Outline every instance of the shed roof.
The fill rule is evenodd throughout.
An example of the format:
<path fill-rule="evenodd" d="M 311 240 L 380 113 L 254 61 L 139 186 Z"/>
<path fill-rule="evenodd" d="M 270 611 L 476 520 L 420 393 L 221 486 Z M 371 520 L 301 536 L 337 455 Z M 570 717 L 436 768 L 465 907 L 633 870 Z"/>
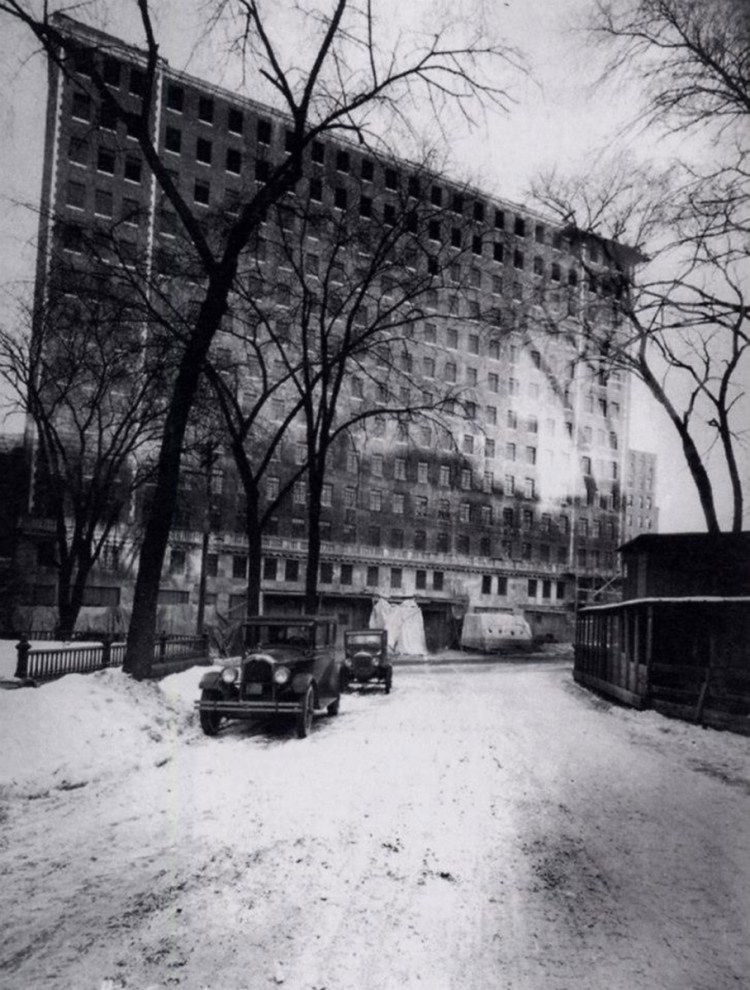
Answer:
<path fill-rule="evenodd" d="M 720 552 L 746 552 L 750 557 L 750 530 L 738 533 L 724 532 L 716 534 L 695 532 L 662 534 L 642 534 L 619 547 L 620 552 L 673 553 L 684 554 L 693 553 L 700 554 Z"/>

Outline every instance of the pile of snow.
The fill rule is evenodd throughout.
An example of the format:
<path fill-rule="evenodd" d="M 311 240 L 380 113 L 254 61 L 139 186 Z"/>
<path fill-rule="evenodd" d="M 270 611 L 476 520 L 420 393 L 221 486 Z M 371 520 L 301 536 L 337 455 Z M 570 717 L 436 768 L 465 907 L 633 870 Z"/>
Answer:
<path fill-rule="evenodd" d="M 159 682 L 133 680 L 116 668 L 88 674 L 71 674 L 39 687 L 0 691 L 0 723 L 2 727 L 2 745 L 0 749 L 0 787 L 20 794 L 37 795 L 53 789 L 73 789 L 105 776 L 169 760 L 176 743 L 187 730 L 194 731 L 192 705 L 199 695 L 198 684 L 207 668 L 195 667 Z"/>

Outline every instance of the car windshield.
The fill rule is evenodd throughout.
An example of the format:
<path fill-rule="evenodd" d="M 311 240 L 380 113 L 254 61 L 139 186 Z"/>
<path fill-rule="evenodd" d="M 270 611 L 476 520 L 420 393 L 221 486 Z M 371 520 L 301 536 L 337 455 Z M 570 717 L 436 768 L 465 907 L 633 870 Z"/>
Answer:
<path fill-rule="evenodd" d="M 298 624 L 271 624 L 267 625 L 250 626 L 247 631 L 247 641 L 249 646 L 288 646 L 300 648 L 309 648 L 312 641 L 312 630 L 310 626 Z"/>
<path fill-rule="evenodd" d="M 360 633 L 348 634 L 346 640 L 347 646 L 358 648 L 363 647 L 371 649 L 381 649 L 381 633 L 370 633 L 364 632 Z"/>

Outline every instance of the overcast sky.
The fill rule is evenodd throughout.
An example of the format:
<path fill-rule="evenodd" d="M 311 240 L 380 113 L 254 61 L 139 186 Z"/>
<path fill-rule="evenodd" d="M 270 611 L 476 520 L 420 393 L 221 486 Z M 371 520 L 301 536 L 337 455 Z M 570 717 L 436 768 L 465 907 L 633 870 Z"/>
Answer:
<path fill-rule="evenodd" d="M 529 74 L 509 71 L 504 81 L 513 100 L 507 114 L 489 111 L 472 131 L 461 119 L 449 120 L 450 169 L 458 178 L 469 179 L 493 194 L 531 205 L 527 189 L 535 174 L 552 166 L 594 168 L 602 148 L 628 144 L 639 153 L 669 154 L 666 145 L 651 146 L 642 133 L 622 130 L 635 111 L 637 94 L 631 89 L 598 81 L 602 63 L 581 27 L 587 0 L 478 0 L 509 42 L 526 56 Z M 4 140 L 0 166 L 0 251 L 3 287 L 15 287 L 33 278 L 36 224 L 32 208 L 38 205 L 43 151 L 46 74 L 42 58 L 31 57 L 34 47 L 27 33 L 4 18 L 0 35 L 0 123 Z M 705 528 L 691 481 L 670 424 L 646 395 L 637 390 L 631 432 L 631 446 L 659 453 L 658 494 L 662 531 Z M 186 15 L 193 5 L 175 0 L 161 0 L 157 5 L 161 51 L 172 65 L 226 86 L 228 79 L 216 74 L 218 61 L 195 49 Z M 134 0 L 110 3 L 109 30 L 136 44 L 142 42 Z M 448 5 L 438 0 L 413 0 L 409 10 L 429 20 L 440 9 L 457 10 L 457 0 Z M 377 0 L 378 11 L 391 4 L 394 18 L 404 7 L 403 0 Z"/>

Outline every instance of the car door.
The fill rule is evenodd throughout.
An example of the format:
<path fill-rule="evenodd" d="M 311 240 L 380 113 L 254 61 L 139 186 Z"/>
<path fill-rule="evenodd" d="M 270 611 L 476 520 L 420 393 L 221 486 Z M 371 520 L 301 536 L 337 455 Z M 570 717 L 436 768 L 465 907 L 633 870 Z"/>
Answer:
<path fill-rule="evenodd" d="M 318 623 L 315 630 L 315 675 L 318 685 L 321 704 L 324 698 L 330 700 L 338 695 L 338 666 L 335 650 L 335 637 L 336 627 L 334 623 Z"/>

